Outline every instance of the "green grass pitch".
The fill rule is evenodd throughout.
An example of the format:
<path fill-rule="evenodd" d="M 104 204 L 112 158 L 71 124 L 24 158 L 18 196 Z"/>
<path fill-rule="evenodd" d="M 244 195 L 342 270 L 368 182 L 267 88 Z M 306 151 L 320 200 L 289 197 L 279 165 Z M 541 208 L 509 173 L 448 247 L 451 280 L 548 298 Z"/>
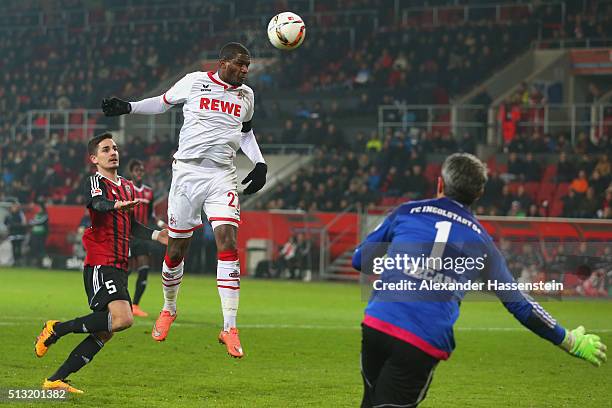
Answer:
<path fill-rule="evenodd" d="M 221 321 L 220 305 L 213 278 L 186 276 L 179 294 L 179 316 L 166 342 L 157 344 L 150 337 L 151 326 L 162 302 L 159 274 L 152 273 L 141 305 L 153 317 L 137 319 L 133 327 L 116 335 L 93 362 L 71 377 L 74 384 L 87 393 L 64 402 L 20 402 L 13 406 L 155 407 L 358 407 L 362 390 L 359 368 L 360 331 L 359 326 L 364 306 L 358 285 L 352 284 L 287 282 L 244 279 L 242 283 L 239 324 L 246 357 L 241 360 L 230 359 L 216 339 Z M 598 369 L 568 355 L 522 328 L 498 302 L 465 301 L 456 332 L 457 348 L 450 360 L 439 365 L 423 407 L 611 407 L 612 363 Z M 45 271 L 26 269 L 1 269 L 0 301 L 2 313 L 0 320 L 0 387 L 5 396 L 7 389 L 35 388 L 60 365 L 71 349 L 82 339 L 82 335 L 69 335 L 53 346 L 43 359 L 35 358 L 33 351 L 34 340 L 46 319 L 68 319 L 88 313 L 81 274 L 77 272 Z M 553 301 L 542 304 L 567 328 L 583 324 L 589 329 L 599 329 L 602 340 L 612 347 L 612 301 Z"/>

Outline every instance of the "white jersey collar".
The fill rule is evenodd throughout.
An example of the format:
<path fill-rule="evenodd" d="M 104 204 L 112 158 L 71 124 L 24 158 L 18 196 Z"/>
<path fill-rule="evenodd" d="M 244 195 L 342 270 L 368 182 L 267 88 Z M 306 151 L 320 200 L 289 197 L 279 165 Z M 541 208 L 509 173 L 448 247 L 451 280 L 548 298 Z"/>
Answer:
<path fill-rule="evenodd" d="M 208 71 L 208 75 L 211 80 L 219 85 L 223 86 L 225 90 L 226 89 L 238 89 L 243 85 L 237 86 L 231 85 L 222 80 L 219 75 L 218 72 Z"/>

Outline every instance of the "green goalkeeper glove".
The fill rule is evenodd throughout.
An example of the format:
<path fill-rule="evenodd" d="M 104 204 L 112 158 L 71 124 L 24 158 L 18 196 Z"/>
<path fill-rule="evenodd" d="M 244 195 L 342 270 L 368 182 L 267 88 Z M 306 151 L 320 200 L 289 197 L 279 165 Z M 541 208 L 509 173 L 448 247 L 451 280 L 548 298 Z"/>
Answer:
<path fill-rule="evenodd" d="M 592 334 L 585 334 L 585 328 L 580 326 L 571 331 L 566 330 L 566 334 L 564 339 L 560 346 L 562 348 L 570 354 L 574 356 L 585 360 L 598 367 L 608 359 L 605 353 L 607 349 L 606 345 L 601 342 L 599 336 Z"/>

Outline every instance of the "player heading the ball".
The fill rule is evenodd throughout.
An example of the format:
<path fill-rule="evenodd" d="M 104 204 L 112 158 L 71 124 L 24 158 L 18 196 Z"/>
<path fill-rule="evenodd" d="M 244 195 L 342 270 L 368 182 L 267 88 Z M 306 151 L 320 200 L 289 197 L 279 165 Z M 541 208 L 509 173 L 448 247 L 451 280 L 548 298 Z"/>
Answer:
<path fill-rule="evenodd" d="M 240 213 L 236 169 L 233 161 L 239 147 L 256 166 L 241 183 L 249 183 L 243 194 L 252 194 L 260 190 L 266 182 L 267 167 L 252 130 L 252 121 L 254 110 L 254 91 L 245 84 L 251 60 L 249 51 L 240 43 L 227 43 L 220 51 L 217 71 L 188 73 L 162 95 L 135 102 L 127 102 L 114 97 L 102 100 L 102 109 L 107 116 L 130 114 L 161 114 L 176 105 L 183 104 L 184 123 L 180 131 L 178 148 L 172 168 L 172 181 L 168 199 L 168 219 L 169 241 L 162 272 L 164 306 L 153 328 L 152 337 L 159 342 L 165 340 L 171 325 L 176 318 L 176 301 L 183 274 L 184 260 L 193 231 L 202 226 L 201 211 L 205 212 L 213 228 L 218 251 L 217 286 L 221 301 L 224 324 L 218 338 L 226 347 L 231 356 L 239 358 L 244 355 L 239 338 L 236 323 L 240 289 L 240 268 L 236 244 Z"/>

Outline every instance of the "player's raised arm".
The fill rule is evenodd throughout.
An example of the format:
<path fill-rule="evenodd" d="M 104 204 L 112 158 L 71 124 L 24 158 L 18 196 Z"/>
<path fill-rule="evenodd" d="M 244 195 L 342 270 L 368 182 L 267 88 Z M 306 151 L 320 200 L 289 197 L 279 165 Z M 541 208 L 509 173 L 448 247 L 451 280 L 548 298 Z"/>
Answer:
<path fill-rule="evenodd" d="M 547 312 L 537 302 L 518 290 L 512 291 L 497 291 L 496 295 L 500 298 L 507 310 L 511 312 L 515 318 L 531 331 L 557 345 L 572 355 L 585 360 L 596 366 L 600 366 L 607 358 L 605 352 L 607 348 L 601 341 L 599 337 L 593 334 L 586 334 L 584 327 L 580 326 L 576 329 L 569 331 L 557 323 L 555 319 Z M 495 280 L 499 283 L 511 283 L 515 282 L 500 252 L 492 244 L 489 253 L 489 262 L 487 268 L 488 279 Z"/>
<path fill-rule="evenodd" d="M 113 210 L 126 211 L 138 205 L 138 201 L 130 201 L 110 200 L 105 197 L 105 185 L 102 183 L 97 175 L 93 175 L 85 178 L 84 188 L 86 200 L 86 207 L 90 208 L 96 211 L 102 212 L 113 211 Z"/>
<path fill-rule="evenodd" d="M 151 115 L 160 114 L 165 112 L 175 105 L 183 103 L 187 100 L 193 81 L 193 74 L 188 74 L 162 95 L 149 98 L 135 102 L 127 102 L 116 97 L 106 98 L 102 100 L 101 108 L 106 116 L 118 116 L 126 114 L 142 114 Z"/>
<path fill-rule="evenodd" d="M 145 240 L 150 239 L 158 242 L 164 245 L 168 245 L 168 232 L 166 229 L 158 230 L 154 230 L 138 222 L 132 213 L 131 218 L 131 228 L 130 235 L 131 235 L 137 238 Z"/>

